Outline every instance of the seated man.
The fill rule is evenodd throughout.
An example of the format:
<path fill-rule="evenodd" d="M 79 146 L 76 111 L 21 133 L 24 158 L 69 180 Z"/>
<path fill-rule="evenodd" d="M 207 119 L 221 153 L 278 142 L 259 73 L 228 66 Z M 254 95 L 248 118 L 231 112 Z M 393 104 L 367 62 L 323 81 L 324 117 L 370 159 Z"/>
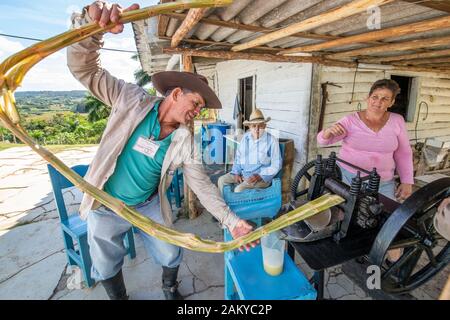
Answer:
<path fill-rule="evenodd" d="M 265 188 L 269 186 L 273 178 L 280 170 L 282 166 L 282 162 L 278 140 L 275 137 L 265 130 L 267 122 L 271 120 L 269 116 L 266 120 L 263 114 L 258 108 L 251 113 L 249 121 L 244 121 L 244 126 L 249 126 L 250 130 L 245 133 L 236 152 L 234 163 L 231 172 L 220 177 L 218 181 L 219 190 L 223 193 L 223 188 L 225 185 L 236 184 L 234 192 L 240 192 L 246 189 L 261 188 Z"/>

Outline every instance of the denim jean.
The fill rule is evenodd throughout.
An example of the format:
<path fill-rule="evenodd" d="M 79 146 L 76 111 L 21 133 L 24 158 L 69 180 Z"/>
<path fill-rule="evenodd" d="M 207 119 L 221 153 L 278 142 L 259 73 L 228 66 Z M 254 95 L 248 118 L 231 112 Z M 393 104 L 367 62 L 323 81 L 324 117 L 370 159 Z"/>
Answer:
<path fill-rule="evenodd" d="M 98 281 L 108 279 L 117 274 L 122 267 L 126 250 L 123 240 L 126 232 L 131 228 L 131 224 L 106 207 L 102 206 L 97 209 L 90 212 L 87 219 L 88 231 L 88 240 L 92 262 L 91 277 Z M 183 254 L 182 248 L 157 239 L 140 230 L 138 231 L 141 236 L 148 254 L 152 257 L 157 264 L 172 268 L 177 266 L 181 263 Z M 135 206 L 136 210 L 145 216 L 160 224 L 164 224 L 160 211 L 160 200 L 157 194 L 149 200 Z"/>
<path fill-rule="evenodd" d="M 387 181 L 381 181 L 380 184 L 379 189 L 379 193 L 396 201 L 395 192 L 396 187 L 394 179 Z M 351 179 L 357 175 L 348 171 L 340 166 L 340 167 L 342 174 L 342 181 L 347 184 L 351 186 Z"/>

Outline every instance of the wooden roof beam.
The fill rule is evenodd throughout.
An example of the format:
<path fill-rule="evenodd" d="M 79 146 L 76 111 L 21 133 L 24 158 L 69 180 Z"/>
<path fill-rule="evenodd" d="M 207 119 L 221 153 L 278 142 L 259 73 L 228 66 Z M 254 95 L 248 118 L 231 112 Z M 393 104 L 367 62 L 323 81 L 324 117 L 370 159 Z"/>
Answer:
<path fill-rule="evenodd" d="M 438 73 L 444 75 L 444 74 L 448 76 L 450 75 L 450 68 L 439 68 L 441 67 L 434 68 L 430 67 L 412 66 L 406 66 L 398 64 L 393 64 L 394 70 L 408 71 L 415 72 L 429 72 Z"/>
<path fill-rule="evenodd" d="M 395 64 L 404 65 L 422 65 L 427 64 L 425 65 L 437 64 L 441 64 L 450 63 L 450 57 L 442 57 L 444 58 L 426 59 L 424 60 L 422 59 L 404 60 L 395 62 Z"/>
<path fill-rule="evenodd" d="M 450 45 L 450 36 L 445 37 L 439 37 L 427 39 L 420 39 L 408 41 L 392 43 L 364 48 L 347 51 L 326 55 L 327 58 L 331 58 L 333 59 L 347 57 L 353 57 L 365 55 L 370 55 L 376 53 L 396 51 L 411 50 L 422 48 L 427 48 L 445 45 Z"/>
<path fill-rule="evenodd" d="M 448 16 L 437 18 L 415 23 L 398 26 L 351 36 L 346 37 L 317 44 L 302 46 L 281 51 L 279 54 L 289 54 L 301 52 L 308 52 L 319 51 L 325 49 L 357 43 L 362 43 L 394 37 L 412 34 L 441 29 L 450 27 L 450 17 Z"/>
<path fill-rule="evenodd" d="M 158 31 L 158 36 L 162 36 L 165 35 L 169 22 L 170 19 L 168 17 L 161 15 L 159 15 L 158 18 L 158 27 L 157 25 Z M 171 2 L 174 0 L 161 0 L 161 3 L 166 3 Z"/>
<path fill-rule="evenodd" d="M 257 38 L 253 40 L 236 46 L 231 49 L 234 51 L 242 51 L 256 46 L 261 45 L 286 37 L 290 36 L 296 33 L 313 29 L 318 27 L 359 13 L 367 10 L 371 6 L 380 6 L 391 2 L 394 0 L 356 0 L 341 7 L 293 24 L 281 29 Z"/>
<path fill-rule="evenodd" d="M 208 9 L 209 8 L 197 8 L 193 9 L 190 9 L 186 17 L 175 33 L 172 38 L 171 45 L 172 48 L 175 48 L 180 42 L 188 33 L 198 22 L 203 16 Z"/>
<path fill-rule="evenodd" d="M 163 48 L 163 53 L 174 54 L 185 54 L 193 56 L 217 59 L 230 60 L 255 60 L 271 62 L 281 62 L 304 63 L 317 63 L 326 65 L 352 68 L 356 67 L 356 63 L 326 59 L 321 57 L 303 56 L 283 56 L 265 53 L 247 53 L 227 51 L 219 51 L 213 50 L 209 51 L 205 50 L 188 49 L 182 48 Z"/>
<path fill-rule="evenodd" d="M 370 58 L 370 57 L 359 59 L 362 61 L 360 62 L 369 63 L 380 63 L 398 61 L 425 58 L 430 58 L 450 55 L 450 49 L 445 49 L 443 50 L 435 50 L 422 53 L 418 53 L 399 55 L 383 57 L 378 57 Z"/>
<path fill-rule="evenodd" d="M 212 46 L 216 45 L 218 46 L 222 46 L 231 47 L 235 45 L 234 43 L 224 42 L 219 42 L 207 40 L 202 40 L 196 39 L 186 38 L 181 40 L 183 42 L 202 45 Z M 258 47 L 252 48 L 256 50 L 261 50 L 275 52 L 279 52 L 280 50 L 279 48 L 275 48 L 266 46 L 260 46 L 262 47 Z M 160 39 L 171 40 L 172 40 L 172 37 L 163 36 L 159 36 Z"/>
<path fill-rule="evenodd" d="M 257 26 L 250 25 L 228 21 L 218 20 L 207 18 L 202 18 L 199 23 L 214 25 L 233 29 L 265 33 L 269 33 L 274 31 L 273 29 Z M 340 39 L 340 36 L 326 35 L 307 32 L 301 32 L 293 35 L 295 37 L 305 38 L 308 39 L 327 40 Z M 187 15 L 182 13 L 167 13 L 160 16 L 164 16 L 176 19 L 181 20 L 185 19 Z"/>
<path fill-rule="evenodd" d="M 226 51 L 213 51 L 178 48 L 163 48 L 163 52 L 169 54 L 184 54 L 196 57 L 200 57 L 225 60 L 255 60 L 271 62 L 312 63 L 314 63 L 331 66 L 351 68 L 356 68 L 357 63 L 326 59 L 321 57 L 299 56 L 283 56 L 271 54 L 250 53 Z M 445 76 L 450 75 L 450 69 L 444 68 L 427 68 L 415 66 L 394 65 L 392 66 L 384 66 L 390 70 L 425 72 L 436 72 Z"/>
<path fill-rule="evenodd" d="M 450 2 L 447 0 L 425 0 L 427 1 L 421 0 L 403 0 L 406 2 L 413 3 L 418 5 L 423 6 L 437 10 L 438 10 L 450 13 Z"/>

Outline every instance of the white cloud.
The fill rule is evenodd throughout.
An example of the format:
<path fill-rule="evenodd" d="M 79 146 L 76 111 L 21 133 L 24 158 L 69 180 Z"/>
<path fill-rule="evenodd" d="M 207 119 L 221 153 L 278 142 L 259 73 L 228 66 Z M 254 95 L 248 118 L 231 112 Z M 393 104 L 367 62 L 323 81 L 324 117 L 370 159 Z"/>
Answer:
<path fill-rule="evenodd" d="M 40 62 L 30 70 L 24 79 L 22 85 L 18 90 L 23 91 L 48 90 L 79 90 L 84 88 L 72 75 L 67 67 L 66 53 L 65 49 L 51 55 Z M 102 66 L 109 71 L 112 75 L 129 82 L 134 82 L 133 72 L 140 67 L 139 62 L 131 59 L 132 53 L 117 52 L 102 50 L 101 55 Z M 1 61 L 15 53 L 25 48 L 19 41 L 13 40 L 0 36 L 0 59 Z M 107 37 L 105 41 L 105 47 L 110 48 L 128 50 L 136 50 L 133 37 L 125 37 L 117 36 L 112 38 Z"/>
<path fill-rule="evenodd" d="M 0 36 L 0 60 L 2 61 L 9 56 L 25 48 L 19 41 L 13 41 L 3 36 Z"/>

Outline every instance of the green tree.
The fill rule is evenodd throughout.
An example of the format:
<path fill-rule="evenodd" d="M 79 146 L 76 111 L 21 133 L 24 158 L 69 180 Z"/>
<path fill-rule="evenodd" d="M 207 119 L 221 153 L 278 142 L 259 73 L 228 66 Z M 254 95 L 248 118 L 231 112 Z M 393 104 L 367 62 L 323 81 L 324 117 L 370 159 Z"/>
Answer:
<path fill-rule="evenodd" d="M 136 84 L 142 87 L 151 82 L 151 76 L 146 72 L 143 69 L 139 68 L 134 72 L 134 76 Z M 131 58 L 134 60 L 138 61 L 138 54 L 134 54 Z"/>
<path fill-rule="evenodd" d="M 95 122 L 99 120 L 108 118 L 111 111 L 111 108 L 90 94 L 88 94 L 85 99 L 85 104 L 86 110 L 88 113 L 88 121 L 91 122 Z"/>
<path fill-rule="evenodd" d="M 0 127 L 0 137 L 2 142 L 4 142 L 9 132 L 6 128 L 2 127 Z"/>
<path fill-rule="evenodd" d="M 134 72 L 134 75 L 136 83 L 136 84 L 142 87 L 151 82 L 151 76 L 142 69 L 139 69 Z"/>
<path fill-rule="evenodd" d="M 44 136 L 44 132 L 40 130 L 31 130 L 33 131 L 29 131 L 29 133 L 32 138 L 39 143 L 42 143 Z"/>

